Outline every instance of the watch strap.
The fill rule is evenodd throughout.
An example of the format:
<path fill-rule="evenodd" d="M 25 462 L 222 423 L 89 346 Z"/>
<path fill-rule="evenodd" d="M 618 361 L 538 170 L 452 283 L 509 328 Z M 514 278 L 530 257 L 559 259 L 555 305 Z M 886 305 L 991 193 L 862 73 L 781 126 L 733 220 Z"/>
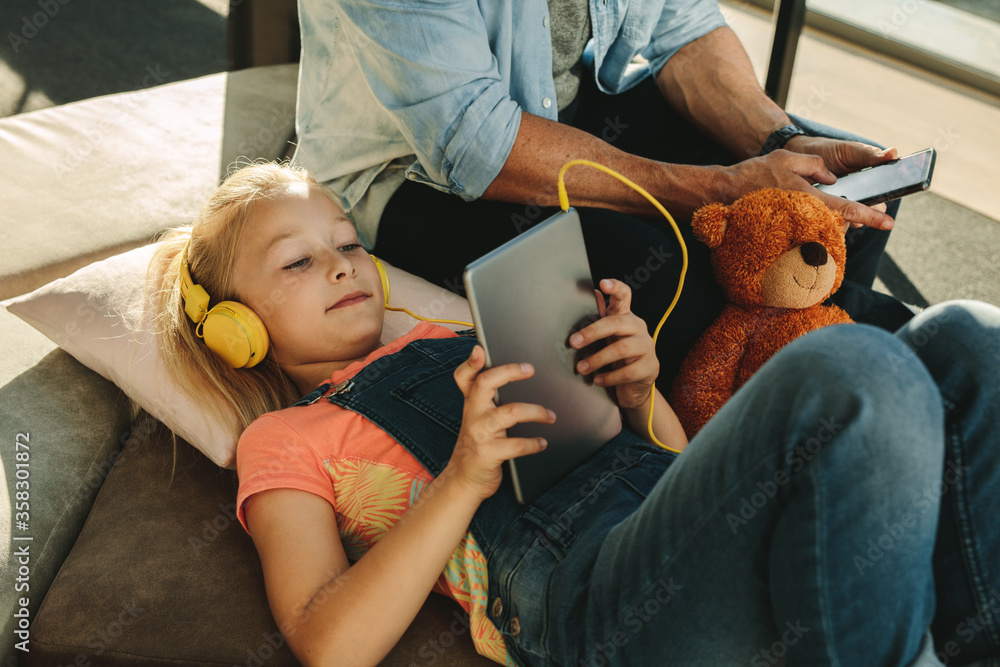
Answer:
<path fill-rule="evenodd" d="M 766 155 L 776 150 L 783 148 L 792 137 L 800 135 L 807 135 L 806 131 L 797 125 L 791 124 L 780 128 L 771 133 L 764 143 L 759 155 Z"/>

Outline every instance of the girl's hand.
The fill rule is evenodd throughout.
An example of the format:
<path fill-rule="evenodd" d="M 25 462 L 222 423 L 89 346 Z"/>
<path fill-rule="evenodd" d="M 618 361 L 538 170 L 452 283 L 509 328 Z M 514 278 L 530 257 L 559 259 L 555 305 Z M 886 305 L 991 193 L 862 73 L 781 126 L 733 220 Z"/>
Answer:
<path fill-rule="evenodd" d="M 496 493 L 502 478 L 501 465 L 505 460 L 542 451 L 547 443 L 541 438 L 507 438 L 505 429 L 524 422 L 554 423 L 556 414 L 538 405 L 523 403 L 512 403 L 497 407 L 493 402 L 496 390 L 509 383 L 531 377 L 535 373 L 531 364 L 508 364 L 480 372 L 485 364 L 485 351 L 476 344 L 467 361 L 455 368 L 454 377 L 465 398 L 462 423 L 456 446 L 445 472 L 451 471 L 480 501 Z"/>
<path fill-rule="evenodd" d="M 600 386 L 615 387 L 618 405 L 622 410 L 640 409 L 649 400 L 651 388 L 660 370 L 652 339 L 643 320 L 630 311 L 631 290 L 624 282 L 604 278 L 600 283 L 601 290 L 610 296 L 610 303 L 605 310 L 603 298 L 598 293 L 598 306 L 602 318 L 569 337 L 571 346 L 580 349 L 598 340 L 608 339 L 606 347 L 577 363 L 577 370 L 582 374 L 592 373 L 609 365 L 613 370 L 595 375 L 594 382 Z"/>

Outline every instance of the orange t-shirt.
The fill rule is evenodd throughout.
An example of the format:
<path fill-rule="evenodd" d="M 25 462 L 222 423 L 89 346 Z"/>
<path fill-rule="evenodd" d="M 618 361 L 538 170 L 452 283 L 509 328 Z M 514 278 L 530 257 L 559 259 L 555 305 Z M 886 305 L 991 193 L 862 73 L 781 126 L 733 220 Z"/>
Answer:
<path fill-rule="evenodd" d="M 267 489 L 288 488 L 304 490 L 326 499 L 333 506 L 342 543 L 350 562 L 355 562 L 395 524 L 433 477 L 407 449 L 361 415 L 321 400 L 312 405 L 293 407 L 263 415 L 249 426 L 238 441 L 237 466 L 240 483 L 237 500 L 237 516 L 246 530 L 244 507 L 254 494 Z M 504 639 L 487 616 L 488 581 L 486 560 L 471 532 L 466 532 L 433 589 L 455 599 L 469 615 L 471 633 L 477 652 L 501 664 L 514 665 L 508 660 Z M 371 353 L 363 362 L 356 362 L 332 375 L 329 381 L 334 385 L 354 376 L 368 364 L 381 357 L 396 352 L 414 339 L 455 337 L 453 331 L 423 321 L 407 334 Z"/>

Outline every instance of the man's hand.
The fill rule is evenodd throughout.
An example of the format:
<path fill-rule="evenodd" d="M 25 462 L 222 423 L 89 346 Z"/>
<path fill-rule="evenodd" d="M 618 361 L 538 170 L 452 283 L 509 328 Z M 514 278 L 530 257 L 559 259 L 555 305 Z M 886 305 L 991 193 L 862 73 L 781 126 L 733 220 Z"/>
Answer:
<path fill-rule="evenodd" d="M 823 137 L 817 137 L 798 135 L 790 139 L 785 145 L 786 150 L 804 154 L 817 155 L 822 157 L 827 168 L 833 173 L 838 176 L 896 159 L 898 151 L 894 148 L 881 149 L 875 146 L 858 142 L 840 140 Z"/>
<path fill-rule="evenodd" d="M 799 190 L 812 194 L 833 210 L 839 212 L 851 227 L 865 226 L 887 230 L 893 228 L 894 220 L 885 213 L 885 204 L 871 207 L 824 193 L 813 187 L 813 183 L 833 184 L 837 178 L 822 155 L 802 153 L 781 149 L 762 157 L 751 158 L 725 169 L 727 176 L 727 187 L 722 200 L 728 203 L 753 190 L 768 187 Z M 876 159 L 874 153 L 856 150 L 847 151 L 835 146 L 823 147 L 822 142 L 858 146 L 862 144 L 812 137 L 808 139 L 823 141 L 817 143 L 835 160 L 836 169 L 842 169 L 855 160 L 867 159 L 882 162 L 893 159 L 895 148 Z M 861 158 L 867 152 L 868 158 Z"/>
<path fill-rule="evenodd" d="M 829 170 L 838 177 L 868 167 L 892 161 L 899 156 L 896 148 L 881 149 L 876 146 L 859 142 L 840 140 L 823 137 L 815 137 L 798 135 L 786 143 L 785 148 L 795 152 L 820 156 Z M 854 220 L 848 220 L 845 215 L 845 230 L 849 227 L 862 227 L 864 223 Z M 869 207 L 884 214 L 886 208 L 885 203 Z"/>

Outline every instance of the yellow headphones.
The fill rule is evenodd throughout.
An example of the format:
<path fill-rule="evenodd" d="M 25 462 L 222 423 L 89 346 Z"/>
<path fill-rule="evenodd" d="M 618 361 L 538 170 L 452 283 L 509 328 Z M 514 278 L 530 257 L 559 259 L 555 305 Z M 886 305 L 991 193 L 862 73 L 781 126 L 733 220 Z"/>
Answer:
<path fill-rule="evenodd" d="M 202 286 L 194 282 L 190 273 L 187 256 L 190 245 L 190 239 L 182 254 L 180 272 L 180 288 L 186 314 L 197 326 L 195 331 L 197 336 L 203 338 L 208 348 L 222 357 L 232 368 L 252 368 L 266 356 L 269 346 L 269 337 L 263 322 L 249 307 L 234 301 L 224 301 L 209 309 L 210 296 Z M 387 275 L 380 261 L 373 255 L 369 255 L 378 269 L 382 283 L 386 306 L 388 306 L 390 289 Z"/>

